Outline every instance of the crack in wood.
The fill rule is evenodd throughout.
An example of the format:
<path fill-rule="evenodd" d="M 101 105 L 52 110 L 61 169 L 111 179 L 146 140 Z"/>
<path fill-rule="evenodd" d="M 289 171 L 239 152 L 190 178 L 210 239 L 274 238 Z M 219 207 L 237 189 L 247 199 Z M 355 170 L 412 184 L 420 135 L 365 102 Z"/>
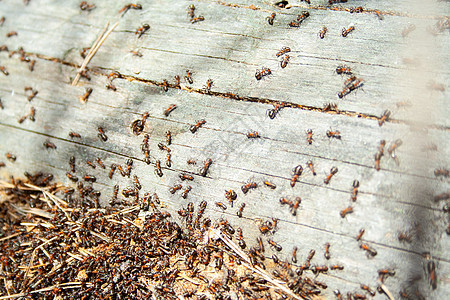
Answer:
<path fill-rule="evenodd" d="M 440 19 L 440 16 L 431 16 L 406 13 L 395 11 L 382 11 L 375 9 L 368 9 L 364 8 L 360 13 L 368 14 L 381 15 L 397 16 L 402 17 L 406 17 L 420 19 Z M 298 8 L 315 10 L 336 11 L 343 12 L 356 13 L 352 10 L 355 7 L 332 6 L 316 5 L 294 4 L 289 4 L 289 9 L 294 8 Z M 242 5 L 233 3 L 229 3 L 221 1 L 217 1 L 217 4 L 228 7 L 246 9 L 257 11 L 261 11 L 269 13 L 274 13 L 285 14 L 279 10 L 275 11 L 261 8 L 254 5 Z M 278 8 L 274 4 L 273 7 Z M 285 15 L 290 15 L 289 13 Z"/>
<path fill-rule="evenodd" d="M 281 105 L 285 108 L 291 108 L 322 113 L 367 119 L 377 121 L 377 122 L 382 118 L 375 115 L 349 110 L 324 110 L 323 108 L 319 107 L 294 103 L 266 98 L 262 98 L 246 96 L 241 96 L 228 92 L 207 91 L 203 89 L 192 88 L 187 86 L 183 86 L 155 80 L 140 78 L 136 76 L 122 74 L 117 71 L 101 67 L 93 67 L 85 69 L 96 75 L 108 77 L 111 75 L 98 70 L 107 70 L 115 73 L 114 79 L 123 79 L 129 81 L 133 81 L 156 86 L 182 90 L 203 95 L 209 95 L 232 100 L 254 103 L 275 105 Z M 75 68 L 79 68 L 80 66 L 74 63 L 57 58 L 45 55 L 28 52 L 26 52 L 26 56 L 31 56 L 61 64 Z M 450 127 L 448 126 L 431 124 L 432 125 L 424 125 L 425 128 L 450 131 Z M 390 118 L 384 121 L 387 122 L 406 125 L 413 125 L 415 123 L 402 120 Z"/>

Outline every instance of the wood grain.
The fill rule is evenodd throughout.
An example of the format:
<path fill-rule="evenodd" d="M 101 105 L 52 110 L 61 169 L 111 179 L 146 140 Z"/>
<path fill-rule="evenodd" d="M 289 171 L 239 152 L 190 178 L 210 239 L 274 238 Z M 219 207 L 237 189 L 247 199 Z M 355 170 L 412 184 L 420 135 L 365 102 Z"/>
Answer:
<path fill-rule="evenodd" d="M 449 7 L 444 1 L 422 8 L 407 1 L 351 1 L 341 6 L 326 6 L 326 1 L 317 1 L 310 6 L 297 1 L 290 10 L 279 10 L 269 2 L 159 1 L 143 4 L 143 11 L 130 10 L 121 18 L 117 13 L 126 2 L 95 1 L 97 8 L 89 13 L 81 12 L 77 1 L 59 3 L 35 0 L 27 6 L 5 1 L 0 2 L 1 14 L 8 18 L 0 30 L 0 37 L 15 29 L 19 35 L 2 41 L 11 51 L 23 47 L 29 57 L 38 61 L 33 72 L 15 55 L 0 51 L 0 64 L 8 69 L 10 76 L 0 75 L 0 95 L 4 108 L 0 112 L 0 154 L 7 167 L 0 169 L 1 177 L 23 176 L 23 172 L 47 171 L 67 185 L 73 184 L 66 176 L 69 157 L 76 156 L 78 177 L 88 174 L 98 177 L 94 187 L 102 192 L 102 204 L 108 203 L 115 183 L 122 188 L 132 185 L 132 178 L 122 177 L 117 171 L 112 180 L 107 177 L 111 163 L 123 164 L 130 157 L 134 161 L 132 175 L 138 175 L 144 191 L 156 192 L 176 219 L 177 210 L 189 202 L 208 201 L 208 215 L 213 218 L 225 217 L 234 225 L 242 227 L 250 246 L 259 234 L 258 221 L 278 217 L 279 228 L 272 238 L 284 247 L 279 257 L 287 260 L 294 245 L 299 246 L 299 262 L 305 259 L 310 249 L 317 249 L 313 264 L 341 263 L 346 269 L 319 276 L 330 285 L 325 294 L 330 298 L 337 287 L 343 292 L 359 290 L 360 283 L 376 286 L 377 270 L 386 267 L 396 269 L 396 276 L 385 283 L 397 298 L 400 289 L 417 287 L 430 298 L 443 299 L 449 292 L 450 261 L 448 256 L 449 242 L 447 234 L 448 216 L 441 211 L 442 203 L 433 202 L 434 195 L 450 190 L 448 179 L 435 177 L 434 169 L 447 167 L 450 153 L 447 92 L 428 89 L 431 80 L 444 84 L 447 90 L 449 79 L 448 34 L 429 35 L 426 28 L 435 24 L 438 16 L 448 15 Z M 91 80 L 82 79 L 76 87 L 69 85 L 82 62 L 79 52 L 93 43 L 106 23 L 117 21 L 121 23 L 111 34 L 88 65 Z M 365 82 L 364 87 L 341 100 L 337 96 L 346 78 L 336 74 L 335 67 L 348 64 Z M 143 137 L 131 134 L 130 123 L 150 112 L 143 132 L 150 135 L 151 164 L 147 166 L 140 148 Z M 381 170 L 376 172 L 374 156 L 382 139 L 389 145 L 398 138 L 403 141 L 397 152 L 400 165 L 386 155 L 381 159 Z M 423 269 L 423 252 L 429 252 L 438 263 L 438 288 L 432 291 Z M 178 176 L 183 171 L 193 175 L 192 190 L 186 200 L 169 192 L 169 188 L 180 181 Z M 158 149 L 158 142 L 164 142 L 167 129 L 173 133 L 172 167 L 165 166 L 166 153 Z M 375 248 L 379 254 L 370 260 L 354 239 L 361 228 L 367 229 L 363 240 Z M 301 197 L 302 201 L 296 217 L 278 202 L 279 197 Z M 291 61 L 283 70 L 275 54 L 283 45 L 291 48 Z M 188 5 L 193 3 L 206 20 L 192 25 L 186 14 Z M 299 28 L 288 28 L 287 24 L 305 9 L 312 15 Z M 361 5 L 368 10 L 380 10 L 384 17 L 381 21 L 374 13 L 351 14 L 344 9 Z M 174 87 L 174 75 L 184 76 L 187 69 L 193 71 L 193 85 L 182 80 L 180 88 Z M 267 110 L 280 101 L 287 104 L 273 121 L 267 115 Z M 273 75 L 260 81 L 255 80 L 254 72 L 264 66 L 271 68 Z M 294 188 L 290 186 L 293 168 L 300 164 L 305 168 Z M 232 208 L 224 197 L 224 189 L 234 189 L 239 195 Z M 398 242 L 397 233 L 409 230 L 413 232 L 413 243 Z M 112 80 L 117 92 L 106 89 L 107 77 L 114 70 L 123 77 Z M 361 182 L 357 202 L 351 203 L 352 181 L 356 179 Z M 210 157 L 213 163 L 206 177 L 199 176 L 200 165 Z M 240 186 L 251 181 L 257 182 L 261 187 L 244 195 Z M 36 107 L 36 121 L 17 122 L 32 107 Z M 377 120 L 386 108 L 392 112 L 392 119 L 380 127 Z M 145 22 L 152 27 L 139 40 L 134 33 Z M 346 39 L 340 35 L 341 29 L 354 23 L 356 30 Z M 85 161 L 103 159 L 107 169 L 89 167 Z M 39 94 L 29 103 L 24 86 L 32 86 Z M 325 242 L 331 242 L 332 260 L 324 260 L 323 251 Z M 193 135 L 188 128 L 202 118 L 207 123 Z M 411 22 L 418 28 L 405 39 L 400 33 Z M 86 104 L 78 101 L 87 86 L 94 89 Z M 337 103 L 339 112 L 323 112 L 322 107 L 329 102 Z M 162 160 L 164 177 L 154 174 L 155 160 Z M 328 185 L 323 181 L 332 167 L 340 169 Z M 105 143 L 97 137 L 98 125 L 105 128 L 108 139 Z M 338 213 L 351 204 L 355 212 L 342 219 Z M 326 131 L 340 130 L 341 140 L 327 138 Z M 215 81 L 210 94 L 202 89 L 209 77 Z M 273 27 L 264 19 L 272 12 L 278 12 Z M 314 142 L 310 145 L 305 141 L 308 128 L 314 131 Z M 244 218 L 237 218 L 236 213 L 241 203 L 246 203 Z M 172 103 L 178 107 L 167 118 L 162 113 Z M 261 134 L 260 139 L 248 139 L 245 134 L 255 130 Z M 324 25 L 330 30 L 322 41 L 317 34 Z M 278 185 L 274 191 L 262 185 L 265 179 Z M 316 176 L 305 166 L 309 159 L 315 163 Z M 17 155 L 15 163 L 5 160 L 6 151 Z M 49 139 L 58 149 L 45 149 L 43 143 Z M 223 201 L 229 208 L 224 212 L 213 203 Z M 80 132 L 82 139 L 69 138 L 69 131 Z M 166 92 L 161 88 L 164 79 L 172 86 Z M 187 166 L 187 159 L 197 159 L 197 166 Z M 143 57 L 132 56 L 131 50 L 138 50 Z M 410 282 L 419 275 L 420 281 Z"/>

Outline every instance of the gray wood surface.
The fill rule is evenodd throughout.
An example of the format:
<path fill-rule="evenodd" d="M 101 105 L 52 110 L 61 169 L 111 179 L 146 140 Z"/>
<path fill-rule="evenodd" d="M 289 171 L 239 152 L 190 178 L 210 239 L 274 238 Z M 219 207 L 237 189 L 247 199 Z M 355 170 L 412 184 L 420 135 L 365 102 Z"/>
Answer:
<path fill-rule="evenodd" d="M 333 290 L 358 291 L 360 282 L 375 287 L 379 268 L 395 268 L 395 277 L 387 279 L 386 284 L 397 300 L 401 289 L 413 290 L 417 287 L 428 299 L 444 299 L 450 292 L 449 238 L 445 231 L 449 221 L 442 209 L 443 202 L 434 202 L 433 196 L 449 190 L 449 180 L 434 176 L 435 168 L 447 168 L 449 155 L 448 84 L 450 79 L 448 30 L 433 36 L 426 31 L 450 11 L 449 2 L 413 3 L 409 1 L 350 1 L 341 5 L 326 6 L 327 1 L 313 1 L 312 5 L 292 0 L 293 8 L 286 10 L 275 8 L 270 1 L 141 1 L 143 10 L 130 10 L 121 18 L 117 13 L 127 1 L 92 1 L 98 7 L 89 13 L 80 11 L 78 1 L 33 0 L 26 7 L 20 1 L 0 1 L 0 15 L 7 19 L 0 29 L 0 43 L 13 50 L 23 47 L 29 57 L 37 61 L 33 72 L 15 55 L 0 51 L 0 65 L 7 67 L 9 77 L 0 73 L 0 95 L 4 108 L 0 112 L 0 159 L 8 166 L 0 169 L 0 177 L 23 176 L 23 172 L 48 171 L 66 185 L 72 184 L 65 174 L 69 169 L 68 157 L 76 156 L 78 178 L 88 173 L 97 177 L 94 187 L 102 192 L 102 203 L 108 203 L 115 183 L 122 188 L 132 185 L 132 181 L 116 172 L 112 181 L 107 177 L 111 163 L 123 164 L 129 157 L 134 160 L 132 175 L 138 175 L 144 191 L 156 192 L 176 219 L 176 210 L 190 202 L 208 201 L 208 215 L 214 218 L 225 217 L 234 225 L 242 227 L 250 245 L 259 234 L 258 220 L 279 218 L 279 228 L 272 238 L 283 246 L 282 258 L 289 258 L 294 245 L 299 248 L 299 261 L 305 259 L 310 249 L 317 249 L 314 265 L 341 263 L 346 269 L 318 276 L 330 286 L 324 293 L 331 298 Z M 70 84 L 83 60 L 78 53 L 93 43 L 107 22 L 121 21 L 88 65 L 91 80 L 81 79 L 77 87 Z M 365 82 L 364 87 L 340 100 L 337 96 L 346 78 L 336 74 L 335 67 L 348 64 Z M 150 114 L 143 133 L 149 133 L 152 165 L 145 165 L 140 147 L 143 137 L 131 134 L 130 124 L 146 112 Z M 399 166 L 387 154 L 382 158 L 380 172 L 374 169 L 374 156 L 382 139 L 389 145 L 398 138 L 404 142 L 397 151 Z M 187 199 L 169 193 L 169 188 L 179 182 L 178 174 L 184 171 L 193 174 L 192 190 Z M 425 273 L 422 252 L 429 252 L 438 265 L 438 288 L 432 291 Z M 172 87 L 165 93 L 161 86 L 165 78 L 172 85 L 176 74 L 184 78 L 185 70 L 192 70 L 194 82 L 191 86 L 183 80 L 180 88 Z M 173 133 L 171 168 L 164 166 L 166 153 L 158 149 L 158 142 L 164 142 L 167 129 Z M 338 213 L 350 204 L 352 183 L 356 178 L 361 184 L 353 213 L 342 219 Z M 375 248 L 379 254 L 370 260 L 354 239 L 362 227 L 367 230 L 362 240 Z M 303 198 L 296 217 L 278 203 L 279 197 Z M 276 54 L 284 45 L 291 48 L 291 60 L 285 69 L 281 68 Z M 195 4 L 197 14 L 205 16 L 205 21 L 191 24 L 186 13 L 189 4 Z M 297 29 L 286 25 L 305 9 L 312 15 Z M 294 166 L 302 164 L 305 170 L 294 188 L 289 185 Z M 267 115 L 267 110 L 280 101 L 287 105 L 273 121 Z M 118 71 L 124 77 L 113 80 L 116 91 L 105 89 L 108 73 Z M 225 188 L 238 191 L 238 199 L 231 209 L 224 196 Z M 274 74 L 258 82 L 254 72 L 264 66 L 271 68 Z M 213 162 L 206 178 L 198 175 L 202 162 L 210 157 Z M 32 107 L 36 107 L 36 121 L 17 122 Z M 399 242 L 398 231 L 413 231 L 412 243 Z M 103 159 L 107 169 L 92 169 L 84 161 Z M 251 180 L 261 186 L 245 195 L 240 187 Z M 393 117 L 380 128 L 378 118 L 388 108 Z M 139 40 L 134 33 L 145 22 L 152 27 Z M 31 86 L 40 93 L 29 103 L 24 86 Z M 189 126 L 204 118 L 207 123 L 194 134 L 189 131 Z M 164 177 L 154 175 L 155 159 L 162 160 Z M 323 112 L 322 107 L 329 102 L 337 103 L 339 112 Z M 331 261 L 324 260 L 323 251 L 325 242 L 331 242 Z M 352 24 L 357 28 L 347 38 L 341 37 L 341 29 Z M 340 170 L 327 185 L 322 181 L 334 166 Z M 342 139 L 329 139 L 325 133 L 331 129 L 341 131 Z M 104 142 L 97 137 L 97 126 L 105 127 L 108 141 Z M 86 87 L 94 88 L 87 103 L 79 103 Z M 418 28 L 404 39 L 401 32 L 410 23 Z M 354 14 L 344 10 L 362 5 L 369 12 Z M 171 103 L 179 106 L 167 118 L 162 113 Z M 205 93 L 203 87 L 209 78 L 214 80 L 211 94 Z M 445 91 L 429 89 L 431 80 L 444 85 Z M 307 129 L 315 131 L 312 146 L 305 141 Z M 261 139 L 247 139 L 246 134 L 254 129 L 260 133 Z M 235 215 L 240 203 L 247 203 L 241 220 Z M 308 160 L 314 161 L 317 175 L 313 176 L 306 166 Z M 324 25 L 330 30 L 322 41 L 317 34 Z M 262 185 L 265 179 L 278 185 L 274 191 Z M 228 209 L 224 212 L 213 204 L 218 201 L 226 202 Z M 265 18 L 273 12 L 277 13 L 273 27 Z M 14 163 L 5 159 L 7 151 L 18 156 Z M 58 149 L 45 149 L 43 143 L 49 139 Z M 82 139 L 69 138 L 69 131 L 81 133 Z M 187 166 L 187 159 L 197 159 L 197 166 Z M 9 38 L 4 36 L 14 29 L 19 35 Z M 383 12 L 383 21 L 374 14 L 374 9 Z M 142 57 L 132 56 L 132 50 L 142 52 Z M 227 93 L 238 94 L 240 99 L 230 98 Z M 379 293 L 375 298 L 384 299 Z"/>

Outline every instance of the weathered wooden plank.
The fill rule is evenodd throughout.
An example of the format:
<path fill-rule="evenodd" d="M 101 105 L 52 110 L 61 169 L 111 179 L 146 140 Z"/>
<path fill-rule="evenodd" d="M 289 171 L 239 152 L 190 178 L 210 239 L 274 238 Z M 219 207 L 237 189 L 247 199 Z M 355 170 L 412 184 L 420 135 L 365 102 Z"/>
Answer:
<path fill-rule="evenodd" d="M 352 15 L 352 22 L 358 21 L 365 25 L 348 39 L 340 37 L 340 31 L 343 25 L 335 25 L 336 28 L 329 27 L 330 32 L 326 39 L 320 40 L 316 34 L 321 27 L 328 11 L 316 11 L 301 30 L 295 29 L 288 29 L 284 26 L 270 27 L 271 36 L 276 37 L 276 42 L 264 32 L 268 26 L 265 22 L 263 13 L 245 9 L 238 10 L 218 5 L 213 7 L 218 13 L 225 9 L 229 11 L 228 15 L 245 20 L 254 20 L 248 16 L 257 12 L 259 23 L 257 27 L 261 29 L 249 36 L 246 31 L 252 24 L 233 23 L 231 27 L 227 19 L 218 18 L 215 22 L 205 22 L 196 27 L 187 25 L 185 15 L 180 16 L 181 7 L 175 6 L 169 11 L 157 5 L 137 13 L 147 17 L 150 12 L 152 21 L 157 24 L 140 42 L 134 37 L 130 42 L 130 51 L 139 46 L 145 58 L 151 57 L 150 61 L 145 59 L 148 69 L 141 70 L 142 59 L 134 58 L 121 47 L 123 40 L 129 40 L 130 33 L 139 25 L 130 24 L 130 19 L 126 16 L 116 32 L 104 46 L 104 56 L 100 53 L 92 60 L 94 64 L 129 75 L 139 71 L 138 77 L 160 81 L 164 78 L 171 78 L 177 73 L 194 65 L 210 65 L 206 70 L 199 69 L 195 70 L 199 89 L 210 76 L 215 80 L 215 90 L 223 92 L 232 91 L 239 94 L 321 107 L 325 103 L 338 100 L 337 94 L 342 88 L 342 79 L 332 72 L 336 66 L 342 63 L 346 63 L 355 68 L 358 75 L 367 81 L 363 92 L 359 93 L 357 98 L 352 94 L 339 104 L 341 109 L 359 111 L 378 116 L 387 108 L 397 113 L 397 105 L 405 101 L 405 90 L 409 91 L 409 97 L 423 90 L 435 74 L 430 73 L 430 78 L 422 80 L 423 86 L 418 86 L 402 79 L 402 58 L 411 58 L 404 54 L 405 43 L 401 36 L 398 23 L 406 25 L 410 21 L 399 17 L 390 17 L 382 21 L 387 24 L 380 31 L 366 31 L 365 27 L 378 27 L 380 21 L 367 14 Z M 62 53 L 55 49 L 80 49 L 86 46 L 83 40 L 76 42 L 83 43 L 75 47 L 73 39 L 55 36 L 51 40 L 62 40 L 73 45 L 59 48 L 51 47 L 46 42 L 39 46 L 32 44 L 37 52 L 55 57 L 67 56 L 66 50 Z M 293 50 L 293 58 L 286 70 L 281 70 L 274 54 L 283 46 L 290 46 Z M 270 79 L 263 82 L 255 82 L 253 77 L 255 70 L 263 65 L 274 69 L 274 74 Z M 74 30 L 94 41 L 96 32 L 92 32 L 92 27 L 85 26 Z M 165 37 L 169 35 L 174 26 L 181 37 L 165 44 Z M 326 20 L 333 24 L 337 24 L 349 14 L 342 12 L 335 12 L 336 20 Z M 446 119 L 437 113 L 432 122 L 447 126 Z M 25 40 L 34 41 L 39 33 L 26 32 Z M 419 25 L 418 32 L 423 32 L 433 22 L 431 20 Z M 167 28 L 165 23 L 167 15 L 178 16 Z M 163 68 L 150 67 L 158 65 L 165 61 L 172 61 Z M 446 99 L 438 93 L 437 99 L 442 105 Z M 442 73 L 441 81 L 448 82 L 448 74 Z M 222 55 L 207 52 L 212 49 L 211 41 L 214 41 L 214 50 Z M 335 44 L 340 44 L 339 51 L 331 51 Z M 448 62 L 447 55 L 443 52 L 438 55 Z M 436 48 L 432 42 L 426 47 L 431 50 Z M 95 20 L 98 30 L 104 25 Z M 225 27 L 229 34 L 224 34 L 220 29 Z M 325 91 L 315 88 L 319 85 L 325 87 Z M 184 64 L 189 56 L 191 65 Z M 368 48 L 366 43 L 372 43 L 372 47 Z M 296 16 L 292 11 L 290 18 Z M 427 60 L 426 65 L 433 63 Z"/>
<path fill-rule="evenodd" d="M 184 10 L 191 2 L 179 2 L 170 4 L 145 3 L 143 11 L 129 11 L 90 64 L 92 80 L 73 87 L 69 85 L 77 68 L 48 60 L 54 57 L 80 65 L 79 49 L 90 45 L 107 20 L 113 21 L 123 4 L 97 3 L 97 9 L 88 14 L 79 12 L 77 3 L 66 3 L 56 6 L 52 2 L 32 1 L 20 18 L 9 17 L 0 34 L 16 28 L 20 35 L 5 42 L 11 50 L 22 46 L 38 60 L 34 73 L 29 72 L 27 65 L 1 51 L 0 59 L 10 72 L 8 77 L 0 76 L 0 96 L 5 107 L 0 113 L 0 153 L 13 152 L 18 158 L 15 164 L 5 160 L 8 169 L 0 169 L 2 177 L 22 175 L 24 171 L 49 171 L 66 184 L 72 183 L 65 176 L 70 155 L 77 156 L 77 176 L 92 174 L 99 180 L 92 185 L 102 192 L 103 202 L 107 202 L 116 183 L 123 188 L 132 184 L 132 180 L 115 173 L 113 181 L 107 178 L 108 170 L 92 169 L 84 162 L 100 156 L 107 166 L 113 163 L 124 164 L 128 156 L 134 159 L 133 174 L 137 174 L 146 191 L 157 192 L 169 211 L 176 217 L 176 210 L 192 201 L 197 204 L 204 199 L 209 203 L 207 214 L 213 218 L 226 217 L 233 225 L 242 226 L 249 245 L 259 233 L 258 219 L 279 218 L 279 228 L 273 238 L 285 248 L 279 257 L 288 258 L 293 245 L 299 246 L 299 255 L 303 260 L 311 247 L 317 250 L 314 264 L 329 264 L 323 257 L 323 244 L 331 242 L 332 262 L 344 264 L 346 270 L 325 276 L 330 286 L 328 296 L 332 296 L 332 288 L 357 291 L 359 283 L 376 284 L 377 269 L 389 266 L 397 271 L 395 279 L 386 283 L 397 294 L 415 274 L 423 276 L 421 252 L 429 251 L 438 262 L 439 288 L 432 292 L 424 279 L 418 286 L 431 297 L 443 298 L 448 292 L 449 265 L 448 256 L 449 242 L 444 231 L 448 221 L 433 197 L 437 193 L 448 191 L 448 181 L 435 178 L 434 168 L 447 166 L 449 153 L 446 93 L 426 90 L 430 78 L 448 84 L 448 54 L 443 47 L 436 49 L 433 45 L 448 45 L 448 36 L 442 35 L 420 43 L 420 51 L 433 51 L 439 59 L 423 59 L 425 67 L 404 66 L 402 59 L 413 54 L 405 49 L 415 44 L 401 38 L 401 31 L 408 22 L 418 22 L 417 37 L 436 19 L 427 19 L 429 13 L 436 15 L 443 12 L 414 11 L 408 1 L 370 2 L 364 7 L 419 14 L 408 17 L 399 13 L 380 21 L 372 14 L 352 14 L 315 8 L 310 10 L 311 16 L 301 29 L 288 29 L 285 25 L 307 6 L 280 11 L 273 28 L 267 25 L 265 18 L 270 11 L 278 11 L 268 3 L 258 4 L 263 10 L 229 7 L 216 2 L 194 2 L 207 21 L 190 25 Z M 338 102 L 339 109 L 378 116 L 386 109 L 391 109 L 396 120 L 379 127 L 375 119 L 319 112 L 323 104 L 335 100 L 344 79 L 332 72 L 341 63 L 350 64 L 366 82 L 365 89 Z M 182 89 L 170 88 L 167 94 L 155 84 L 182 74 L 187 68 L 194 72 L 194 88 L 200 89 L 209 77 L 214 79 L 213 91 L 223 93 L 210 95 L 182 84 Z M 129 125 L 147 110 L 150 114 L 145 130 L 151 137 L 152 166 L 145 164 L 139 146 L 144 136 L 132 136 Z M 404 142 L 397 152 L 401 165 L 384 156 L 380 172 L 374 170 L 374 155 L 382 138 L 390 142 L 399 138 Z M 173 132 L 172 167 L 163 166 L 164 177 L 160 178 L 153 173 L 155 159 L 165 160 L 166 154 L 156 147 L 168 129 Z M 178 175 L 182 170 L 194 174 L 193 188 L 187 200 L 169 193 L 168 188 L 179 182 Z M 271 106 L 266 99 L 311 106 L 315 112 L 287 106 L 274 121 L 265 116 Z M 354 238 L 361 227 L 366 228 L 365 240 L 379 252 L 375 258 L 367 259 Z M 353 205 L 355 212 L 342 219 L 338 212 L 350 204 L 351 184 L 355 178 L 361 182 L 358 199 Z M 222 192 L 231 187 L 239 193 L 235 206 L 223 212 L 213 204 L 225 200 Z M 295 218 L 277 201 L 281 196 L 302 197 L 302 203 Z M 261 187 L 244 195 L 240 190 L 240 186 L 252 179 L 261 184 L 266 178 L 278 185 L 276 191 Z M 283 45 L 293 48 L 293 58 L 286 69 L 279 68 L 275 54 Z M 104 89 L 106 74 L 115 70 L 137 81 L 114 79 L 117 92 Z M 200 163 L 212 157 L 213 164 L 207 177 L 198 176 L 199 166 L 187 167 L 186 160 L 193 158 Z M 264 65 L 273 68 L 274 75 L 259 83 L 254 78 L 255 69 Z M 306 170 L 294 188 L 289 187 L 293 167 L 301 163 Z M 16 121 L 32 107 L 37 108 L 36 123 L 28 120 L 21 124 Z M 413 244 L 398 242 L 397 233 L 413 229 Z M 358 29 L 346 40 L 339 35 L 341 28 L 353 22 Z M 151 30 L 138 40 L 133 32 L 144 22 L 151 24 Z M 424 108 L 424 102 L 415 100 L 421 97 L 434 100 L 426 117 L 417 116 Z M 85 105 L 77 101 L 87 85 L 95 90 Z M 2 14 L 17 15 L 17 5 L 2 2 Z M 189 131 L 189 126 L 203 117 L 207 122 L 195 135 Z M 40 93 L 29 103 L 23 90 L 28 84 Z M 331 140 L 325 136 L 329 128 L 341 130 L 342 140 Z M 333 165 L 340 170 L 327 186 L 322 181 Z M 224 97 L 226 92 L 257 98 L 238 101 Z M 103 143 L 97 136 L 97 125 L 107 129 L 108 141 Z M 331 30 L 322 42 L 316 34 L 324 24 Z M 172 103 L 179 107 L 166 119 L 161 112 Z M 250 141 L 244 134 L 256 129 L 263 138 Z M 317 176 L 313 176 L 304 165 L 309 160 L 315 161 Z M 308 128 L 314 129 L 314 142 L 310 146 L 305 139 Z M 46 150 L 42 143 L 48 139 L 58 145 L 56 150 Z M 71 140 L 67 134 L 72 130 L 82 133 L 82 140 Z M 237 218 L 236 212 L 240 204 L 245 202 L 244 219 Z M 128 51 L 137 49 L 143 54 L 143 58 L 133 57 Z M 397 102 L 411 102 L 412 108 L 397 106 Z M 433 142 L 439 151 L 423 150 Z M 357 6 L 359 2 L 351 1 L 341 7 Z M 414 77 L 418 72 L 422 73 L 418 84 Z M 251 5 L 250 1 L 239 1 L 242 6 Z M 46 24 L 36 29 L 36 23 Z"/>

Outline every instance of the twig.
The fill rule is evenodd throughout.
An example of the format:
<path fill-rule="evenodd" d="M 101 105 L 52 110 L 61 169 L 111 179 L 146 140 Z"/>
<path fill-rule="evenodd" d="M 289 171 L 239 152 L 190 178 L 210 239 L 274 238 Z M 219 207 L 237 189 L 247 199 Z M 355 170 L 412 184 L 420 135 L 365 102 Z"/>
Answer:
<path fill-rule="evenodd" d="M 380 282 L 380 286 L 383 291 L 387 296 L 390 300 L 395 300 L 393 296 L 384 284 Z"/>
<path fill-rule="evenodd" d="M 111 29 L 109 29 L 105 34 L 104 31 L 109 27 L 109 23 L 108 21 L 104 29 L 101 34 L 96 41 L 86 57 L 75 78 L 72 83 L 72 86 L 75 86 L 78 82 L 81 76 L 81 72 L 83 72 L 89 62 L 96 53 L 101 45 L 102 45 L 111 32 L 116 28 L 119 23 L 120 22 L 117 22 L 113 25 Z"/>
<path fill-rule="evenodd" d="M 89 232 L 93 235 L 109 243 L 110 242 L 112 241 L 108 238 L 108 237 L 101 234 L 95 232 L 91 230 Z"/>
<path fill-rule="evenodd" d="M 42 247 L 49 243 L 59 237 L 57 236 L 56 236 L 51 239 L 41 244 L 41 245 L 37 247 L 33 250 L 31 258 L 24 276 L 24 282 L 26 281 L 29 271 L 34 260 L 35 255 L 37 250 Z"/>
<path fill-rule="evenodd" d="M 23 233 L 22 232 L 18 232 L 20 233 L 13 234 L 9 236 L 1 238 L 0 237 L 0 242 L 5 241 L 3 240 L 7 240 L 14 237 L 19 235 Z"/>
<path fill-rule="evenodd" d="M 269 282 L 276 286 L 276 287 L 292 297 L 296 299 L 304 299 L 306 298 L 300 297 L 292 292 L 291 290 L 280 284 L 280 282 L 284 284 L 286 283 L 278 280 L 274 280 L 268 273 L 261 268 L 257 266 L 255 267 L 251 266 L 248 256 L 239 249 L 237 245 L 226 237 L 222 235 L 220 231 L 215 229 L 210 229 L 215 235 L 221 239 L 232 249 L 248 263 L 243 263 L 244 266 L 255 272 L 259 274 L 263 277 Z"/>
<path fill-rule="evenodd" d="M 50 198 L 53 202 L 66 216 L 70 221 L 71 219 L 69 215 L 60 205 L 60 203 L 64 205 L 68 205 L 68 203 L 59 198 L 52 194 L 48 192 L 44 189 L 37 186 L 31 184 L 25 183 L 24 185 L 26 186 L 42 192 L 44 196 L 44 198 L 46 197 Z"/>
<path fill-rule="evenodd" d="M 69 283 L 64 283 L 55 285 L 37 290 L 35 290 L 28 293 L 39 293 L 47 291 L 50 291 L 56 288 L 67 289 L 75 288 L 79 288 L 82 286 L 80 282 L 67 282 Z M 8 296 L 4 296 L 0 297 L 0 300 L 16 298 L 25 296 L 25 293 L 19 293 L 17 294 L 10 295 Z M 90 283 L 86 283 L 87 288 L 88 287 L 93 285 Z"/>

